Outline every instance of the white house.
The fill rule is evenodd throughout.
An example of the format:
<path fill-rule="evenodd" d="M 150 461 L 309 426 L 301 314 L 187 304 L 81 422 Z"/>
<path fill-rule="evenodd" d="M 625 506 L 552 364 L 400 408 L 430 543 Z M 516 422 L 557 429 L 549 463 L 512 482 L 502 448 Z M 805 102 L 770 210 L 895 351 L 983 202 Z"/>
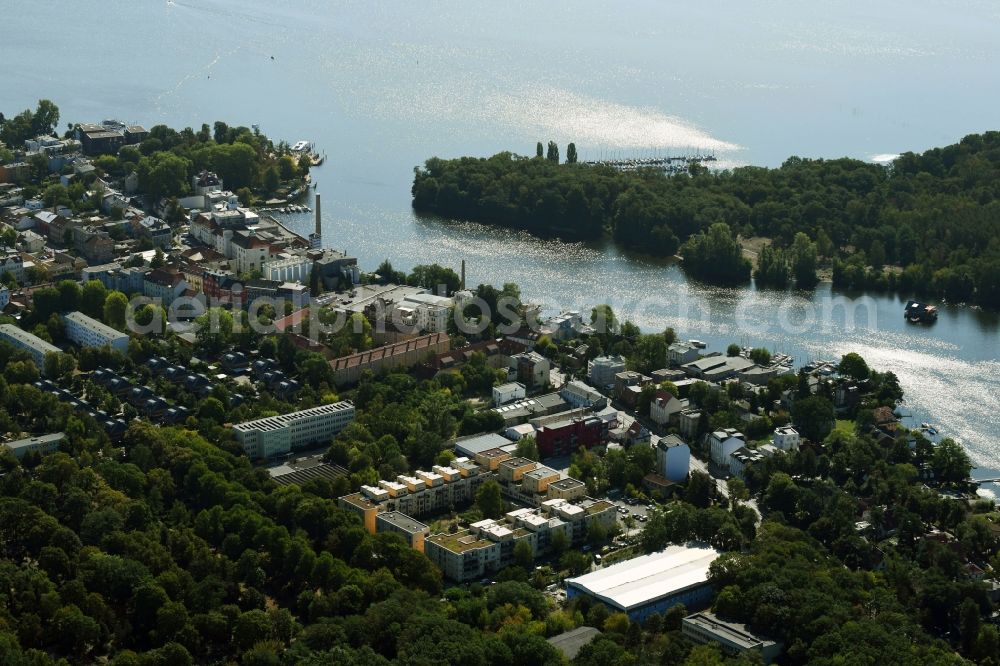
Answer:
<path fill-rule="evenodd" d="M 686 342 L 676 342 L 668 347 L 667 354 L 667 360 L 670 366 L 678 366 L 695 361 L 699 358 L 699 353 L 698 349 Z"/>
<path fill-rule="evenodd" d="M 794 427 L 788 426 L 775 428 L 774 434 L 772 439 L 772 443 L 775 447 L 784 451 L 789 451 L 798 450 L 800 445 L 801 439 L 800 435 Z"/>
<path fill-rule="evenodd" d="M 571 405 L 578 408 L 581 407 L 593 409 L 603 409 L 607 404 L 607 399 L 603 394 L 580 381 L 574 379 L 566 383 L 558 394 Z"/>
<path fill-rule="evenodd" d="M 588 362 L 588 374 L 591 384 L 598 387 L 605 387 L 614 383 L 616 374 L 624 372 L 626 368 L 626 362 L 624 357 L 615 355 L 617 356 L 604 356 L 596 358 Z"/>
<path fill-rule="evenodd" d="M 30 253 L 35 253 L 40 252 L 45 249 L 46 242 L 45 238 L 29 229 L 21 232 L 18 238 L 18 244 L 22 251 Z"/>
<path fill-rule="evenodd" d="M 25 268 L 23 260 L 19 253 L 13 251 L 9 251 L 4 255 L 0 256 L 0 276 L 4 273 L 10 273 L 13 278 L 20 284 L 24 284 L 25 272 Z"/>
<path fill-rule="evenodd" d="M 411 321 L 421 330 L 431 333 L 446 331 L 451 315 L 454 302 L 452 298 L 431 293 L 406 294 L 397 305 L 397 309 L 404 315 L 404 322 L 406 313 L 410 313 Z"/>
<path fill-rule="evenodd" d="M 657 444 L 657 461 L 656 468 L 658 473 L 670 481 L 679 482 L 685 481 L 689 473 L 690 457 L 690 448 L 684 441 L 674 435 L 670 435 L 660 440 Z"/>
<path fill-rule="evenodd" d="M 492 392 L 494 405 L 498 407 L 503 405 L 526 397 L 526 387 L 521 382 L 512 382 L 493 387 Z"/>
<path fill-rule="evenodd" d="M 650 404 L 650 417 L 652 421 L 662 426 L 668 423 L 684 409 L 688 407 L 688 401 L 679 399 L 667 390 L 662 389 L 658 389 L 653 399 Z"/>
<path fill-rule="evenodd" d="M 746 444 L 745 438 L 743 434 L 734 429 L 730 428 L 712 432 L 709 436 L 710 453 L 711 461 L 715 464 L 721 467 L 729 468 L 731 455 Z"/>

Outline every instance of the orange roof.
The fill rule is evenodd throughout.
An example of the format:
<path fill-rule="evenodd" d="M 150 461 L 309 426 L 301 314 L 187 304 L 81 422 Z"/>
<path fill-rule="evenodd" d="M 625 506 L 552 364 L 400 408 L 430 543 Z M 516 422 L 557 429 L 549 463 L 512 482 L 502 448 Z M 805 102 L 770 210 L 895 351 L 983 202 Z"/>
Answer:
<path fill-rule="evenodd" d="M 384 360 L 410 351 L 428 348 L 441 342 L 447 338 L 447 333 L 439 332 L 403 341 L 371 350 L 357 353 L 335 359 L 329 363 L 334 370 L 341 370 Z"/>
<path fill-rule="evenodd" d="M 273 322 L 277 331 L 284 332 L 286 328 L 298 325 L 307 317 L 310 311 L 308 307 L 305 307 L 283 318 Z"/>

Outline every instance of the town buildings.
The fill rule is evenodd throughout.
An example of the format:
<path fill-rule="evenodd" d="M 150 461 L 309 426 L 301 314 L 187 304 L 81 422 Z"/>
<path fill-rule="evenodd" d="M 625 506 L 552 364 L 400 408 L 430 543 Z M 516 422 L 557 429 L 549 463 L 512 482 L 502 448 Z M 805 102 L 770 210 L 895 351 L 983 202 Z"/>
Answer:
<path fill-rule="evenodd" d="M 480 485 L 489 477 L 488 470 L 467 458 L 463 457 L 455 460 L 449 467 L 435 466 L 429 471 L 417 470 L 411 475 L 398 475 L 395 480 L 380 480 L 377 486 L 362 486 L 359 491 L 339 498 L 338 502 L 342 507 L 360 515 L 366 525 L 375 525 L 375 515 L 383 511 L 396 511 L 415 517 L 448 511 L 456 507 L 464 506 L 473 502 Z"/>
<path fill-rule="evenodd" d="M 233 431 L 237 441 L 251 459 L 272 459 L 295 450 L 299 450 L 314 444 L 326 444 L 353 420 L 355 415 L 354 405 L 346 400 L 277 416 L 262 418 L 234 425 Z"/>
<path fill-rule="evenodd" d="M 754 362 L 741 356 L 728 356 L 716 355 L 706 357 L 683 365 L 682 369 L 691 377 L 711 382 L 719 382 L 736 376 L 740 373 L 746 371 L 755 366 Z"/>
<path fill-rule="evenodd" d="M 492 387 L 493 404 L 498 407 L 514 401 L 526 397 L 526 390 L 524 384 L 517 382 L 512 382 Z"/>
<path fill-rule="evenodd" d="M 530 545 L 533 557 L 548 552 L 557 534 L 561 533 L 568 543 L 580 543 L 586 536 L 589 525 L 597 523 L 609 528 L 616 520 L 614 505 L 605 500 L 572 503 L 556 498 L 535 509 L 523 508 L 508 512 L 502 520 L 485 519 L 472 524 L 467 528 L 454 533 L 432 535 L 425 542 L 425 553 L 440 568 L 447 578 L 459 582 L 478 579 L 513 563 L 516 543 L 523 541 Z"/>
<path fill-rule="evenodd" d="M 614 375 L 614 393 L 615 397 L 629 407 L 634 408 L 638 405 L 643 388 L 652 382 L 652 378 L 641 373 L 633 371 L 623 371 Z"/>
<path fill-rule="evenodd" d="M 516 370 L 517 381 L 525 385 L 526 389 L 539 389 L 549 385 L 551 364 L 548 359 L 536 352 L 526 352 L 511 357 L 512 367 Z"/>
<path fill-rule="evenodd" d="M 616 374 L 626 371 L 626 362 L 623 356 L 603 356 L 593 359 L 588 362 L 588 376 L 591 384 L 602 389 L 610 386 L 614 383 Z"/>
<path fill-rule="evenodd" d="M 565 401 L 574 407 L 582 407 L 597 410 L 604 409 L 607 405 L 607 398 L 602 394 L 581 381 L 573 379 L 569 381 L 560 389 L 559 394 Z"/>
<path fill-rule="evenodd" d="M 397 511 L 388 511 L 377 514 L 376 519 L 376 533 L 386 532 L 398 534 L 403 537 L 411 548 L 423 552 L 425 539 L 429 536 L 429 527 L 405 514 Z"/>
<path fill-rule="evenodd" d="M 699 349 L 687 342 L 675 342 L 668 347 L 667 352 L 667 363 L 673 367 L 682 366 L 697 360 L 699 356 Z"/>
<path fill-rule="evenodd" d="M 775 429 L 772 439 L 772 444 L 777 448 L 784 451 L 791 451 L 798 450 L 801 442 L 801 438 L 799 433 L 793 426 L 783 426 Z"/>
<path fill-rule="evenodd" d="M 581 447 L 589 449 L 594 447 L 607 445 L 609 435 L 609 426 L 607 422 L 595 416 L 587 416 L 558 421 L 554 423 L 544 425 L 538 428 L 536 435 L 536 441 L 539 453 L 543 458 L 574 453 Z"/>
<path fill-rule="evenodd" d="M 701 422 L 702 414 L 701 410 L 688 408 L 681 411 L 678 415 L 678 428 L 681 436 L 689 440 L 693 440 L 698 435 Z"/>
<path fill-rule="evenodd" d="M 711 462 L 718 466 L 728 468 L 730 463 L 730 456 L 738 449 L 746 445 L 745 436 L 737 430 L 730 428 L 713 431 L 709 436 L 709 446 Z"/>

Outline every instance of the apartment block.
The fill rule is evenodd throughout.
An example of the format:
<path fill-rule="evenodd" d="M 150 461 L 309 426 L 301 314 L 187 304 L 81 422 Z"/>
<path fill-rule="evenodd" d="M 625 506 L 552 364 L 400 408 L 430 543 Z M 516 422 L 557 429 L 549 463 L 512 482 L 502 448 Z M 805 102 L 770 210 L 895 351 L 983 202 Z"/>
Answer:
<path fill-rule="evenodd" d="M 583 418 L 576 418 L 543 426 L 538 429 L 536 436 L 536 440 L 539 452 L 542 457 L 548 457 L 573 454 L 581 447 L 589 449 L 598 446 L 606 445 L 608 441 L 609 431 L 608 423 L 595 416 L 591 416 Z"/>
<path fill-rule="evenodd" d="M 65 331 L 67 338 L 81 347 L 103 347 L 108 346 L 124 354 L 128 350 L 129 336 L 109 326 L 78 311 L 74 311 L 63 316 Z"/>
<path fill-rule="evenodd" d="M 10 344 L 16 348 L 24 350 L 28 352 L 39 369 L 44 369 L 44 359 L 46 354 L 61 351 L 60 349 L 36 336 L 23 330 L 12 324 L 0 324 L 0 339 Z"/>
<path fill-rule="evenodd" d="M 503 461 L 499 465 L 497 470 L 502 483 L 521 483 L 525 474 L 535 469 L 539 466 L 537 462 L 521 457 L 514 457 Z"/>
<path fill-rule="evenodd" d="M 362 486 L 359 492 L 340 498 L 340 505 L 362 516 L 368 529 L 374 533 L 374 513 L 369 516 L 368 512 L 398 512 L 411 516 L 418 516 L 449 511 L 472 503 L 481 484 L 491 476 L 487 471 L 466 458 L 458 458 L 448 467 L 435 465 L 430 472 L 418 470 L 412 475 L 398 475 L 395 480 L 380 480 L 377 486 Z"/>
<path fill-rule="evenodd" d="M 574 505 L 564 500 L 550 500 L 537 509 L 522 508 L 510 512 L 501 520 L 484 520 L 471 524 L 467 529 L 451 534 L 435 534 L 425 541 L 425 552 L 450 580 L 459 581 L 473 580 L 496 571 L 512 563 L 515 545 L 521 541 L 529 543 L 535 556 L 549 551 L 554 535 L 561 532 L 573 543 L 585 539 L 588 524 L 599 522 L 610 527 L 616 520 L 615 508 L 610 502 L 590 500 Z"/>
<path fill-rule="evenodd" d="M 389 532 L 399 534 L 404 538 L 413 549 L 423 552 L 425 539 L 429 534 L 429 527 L 403 513 L 395 511 L 388 511 L 377 514 L 375 521 L 377 533 Z"/>
<path fill-rule="evenodd" d="M 316 444 L 328 443 L 338 433 L 355 419 L 355 406 L 347 400 L 278 416 L 262 418 L 232 426 L 235 436 L 247 455 L 253 459 L 268 459 Z"/>
<path fill-rule="evenodd" d="M 598 387 L 608 387 L 614 383 L 616 374 L 625 371 L 626 367 L 626 362 L 623 356 L 604 356 L 593 359 L 588 362 L 588 376 L 591 383 Z"/>

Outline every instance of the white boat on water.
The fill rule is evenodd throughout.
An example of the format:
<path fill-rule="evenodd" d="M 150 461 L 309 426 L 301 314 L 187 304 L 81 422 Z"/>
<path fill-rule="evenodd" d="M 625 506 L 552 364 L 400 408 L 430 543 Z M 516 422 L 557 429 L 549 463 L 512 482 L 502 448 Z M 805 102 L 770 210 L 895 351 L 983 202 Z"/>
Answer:
<path fill-rule="evenodd" d="M 688 341 L 691 346 L 698 349 L 704 349 L 708 346 L 705 342 L 698 340 L 693 339 Z"/>

